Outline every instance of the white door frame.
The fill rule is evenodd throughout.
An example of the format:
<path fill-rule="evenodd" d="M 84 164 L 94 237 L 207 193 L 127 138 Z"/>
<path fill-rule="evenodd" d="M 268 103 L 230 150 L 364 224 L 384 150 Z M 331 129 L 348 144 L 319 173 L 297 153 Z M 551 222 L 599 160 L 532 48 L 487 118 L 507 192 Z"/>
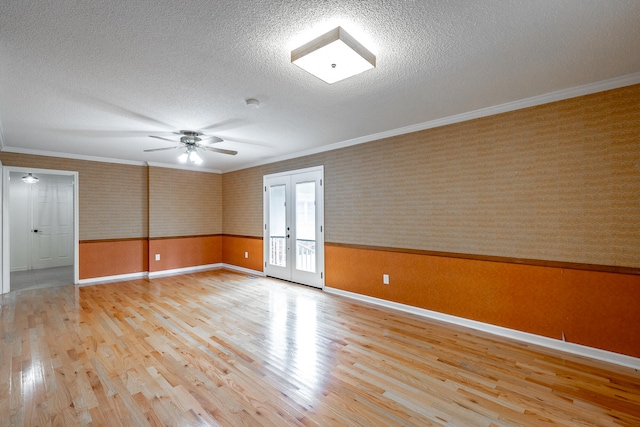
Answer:
<path fill-rule="evenodd" d="M 12 166 L 2 166 L 2 269 L 0 293 L 4 294 L 10 292 L 10 249 L 9 228 L 10 224 L 9 211 L 10 204 L 9 191 L 9 181 L 10 173 L 13 172 L 41 174 L 45 175 L 65 175 L 73 177 L 73 209 L 74 271 L 74 284 L 79 284 L 79 210 L 78 181 L 79 175 L 77 171 L 68 171 L 44 169 Z"/>
<path fill-rule="evenodd" d="M 263 185 L 264 189 L 263 198 L 263 238 L 264 246 L 263 250 L 265 274 L 269 257 L 269 232 L 267 224 L 269 220 L 269 215 L 268 196 L 266 191 L 267 181 L 276 178 L 309 173 L 319 173 L 320 177 L 319 196 L 316 201 L 317 205 L 317 238 L 316 243 L 320 249 L 318 252 L 317 265 L 319 270 L 317 273 L 320 278 L 320 282 L 310 283 L 304 283 L 304 279 L 300 278 L 300 283 L 324 289 L 325 280 L 324 263 L 324 165 L 319 166 L 266 175 L 263 176 Z M 290 268 L 294 268 L 293 260 L 288 260 Z M 287 207 L 290 213 L 294 210 L 294 206 Z M 293 218 L 288 219 L 293 221 Z M 317 278 L 309 279 L 316 280 Z"/>

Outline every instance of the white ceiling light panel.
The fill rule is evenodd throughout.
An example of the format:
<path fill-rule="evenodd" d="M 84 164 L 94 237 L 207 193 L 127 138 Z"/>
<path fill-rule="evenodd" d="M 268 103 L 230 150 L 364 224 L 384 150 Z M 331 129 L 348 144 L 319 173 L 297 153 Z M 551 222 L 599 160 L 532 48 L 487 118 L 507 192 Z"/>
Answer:
<path fill-rule="evenodd" d="M 372 53 L 340 27 L 338 27 L 292 51 L 291 56 L 291 62 L 324 81 L 331 84 L 376 67 L 376 58 Z"/>

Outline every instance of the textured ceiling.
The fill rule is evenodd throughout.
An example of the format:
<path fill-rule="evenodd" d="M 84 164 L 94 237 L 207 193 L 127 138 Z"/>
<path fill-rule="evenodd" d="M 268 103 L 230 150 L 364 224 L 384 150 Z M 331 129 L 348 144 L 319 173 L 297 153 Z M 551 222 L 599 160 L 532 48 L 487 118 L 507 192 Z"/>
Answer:
<path fill-rule="evenodd" d="M 203 168 L 228 171 L 341 143 L 501 104 L 640 72 L 640 0 L 439 1 L 435 0 L 335 1 L 251 1 L 97 0 L 51 1 L 3 0 L 0 5 L 0 127 L 3 150 L 177 165 L 177 150 L 146 153 L 142 150 L 171 145 L 148 137 L 182 129 L 202 130 L 226 140 L 215 146 L 239 151 L 235 157 L 205 152 Z M 377 56 L 377 68 L 330 86 L 290 63 L 291 50 L 340 24 Z M 247 97 L 261 100 L 260 108 L 252 109 L 245 104 Z"/>

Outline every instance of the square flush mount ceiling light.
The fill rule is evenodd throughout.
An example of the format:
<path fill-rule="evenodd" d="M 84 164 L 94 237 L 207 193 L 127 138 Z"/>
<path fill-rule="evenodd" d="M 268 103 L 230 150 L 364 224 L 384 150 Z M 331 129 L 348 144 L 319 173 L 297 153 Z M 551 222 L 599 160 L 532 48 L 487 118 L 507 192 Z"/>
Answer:
<path fill-rule="evenodd" d="M 331 84 L 376 67 L 376 60 L 375 56 L 345 31 L 340 26 L 307 43 L 291 52 L 291 62 L 324 81 Z"/>

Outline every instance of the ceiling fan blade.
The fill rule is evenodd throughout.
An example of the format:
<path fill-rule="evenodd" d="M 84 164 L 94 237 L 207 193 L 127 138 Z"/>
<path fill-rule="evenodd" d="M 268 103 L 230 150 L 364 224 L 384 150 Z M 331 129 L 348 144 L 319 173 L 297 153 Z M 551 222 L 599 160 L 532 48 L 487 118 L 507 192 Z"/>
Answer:
<path fill-rule="evenodd" d="M 237 151 L 222 149 L 201 145 L 199 145 L 198 148 L 219 153 L 231 155 L 235 155 L 238 153 Z"/>
<path fill-rule="evenodd" d="M 122 117 L 131 118 L 139 121 L 143 121 L 152 124 L 157 128 L 158 124 L 161 128 L 170 128 L 171 126 L 143 113 L 129 109 L 124 106 L 104 100 L 98 98 L 81 92 L 71 91 L 65 91 L 64 96 L 74 101 L 79 101 L 87 105 L 109 113 L 113 113 Z"/>
<path fill-rule="evenodd" d="M 204 127 L 199 128 L 204 132 L 215 130 L 231 129 L 247 125 L 246 121 L 238 119 L 228 119 L 219 122 L 208 125 Z"/>
<path fill-rule="evenodd" d="M 207 143 L 216 143 L 223 142 L 224 140 L 216 136 L 206 136 L 203 138 L 201 138 L 201 141 L 205 141 L 212 140 Z"/>
<path fill-rule="evenodd" d="M 191 136 L 189 137 L 195 136 L 199 136 L 202 134 L 201 133 L 197 131 L 181 130 L 180 131 L 176 131 L 172 132 L 173 134 L 181 136 L 181 137 L 186 136 Z"/>
<path fill-rule="evenodd" d="M 177 149 L 182 148 L 179 144 L 178 146 L 167 147 L 161 148 L 152 149 L 142 150 L 145 152 L 151 152 L 167 150 L 173 149 Z"/>
<path fill-rule="evenodd" d="M 163 140 L 172 142 L 173 143 L 179 143 L 179 141 L 177 141 L 163 137 L 151 135 L 148 137 L 150 137 Z"/>
<path fill-rule="evenodd" d="M 274 148 L 273 146 L 266 143 L 242 139 L 225 137 L 225 141 L 232 142 L 256 146 L 270 148 Z"/>
<path fill-rule="evenodd" d="M 113 130 L 104 130 L 82 129 L 60 128 L 43 128 L 41 130 L 51 131 L 61 133 L 69 136 L 78 137 L 103 138 L 120 138 L 131 137 L 129 138 L 140 137 L 146 135 L 150 132 L 154 132 L 153 130 L 141 131 Z M 32 130 L 37 128 L 31 127 Z"/>

